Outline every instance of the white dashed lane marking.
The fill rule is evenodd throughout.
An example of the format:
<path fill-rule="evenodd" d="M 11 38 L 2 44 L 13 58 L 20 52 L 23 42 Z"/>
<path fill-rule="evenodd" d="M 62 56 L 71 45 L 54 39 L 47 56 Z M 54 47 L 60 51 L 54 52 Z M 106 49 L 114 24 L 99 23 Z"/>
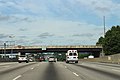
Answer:
<path fill-rule="evenodd" d="M 16 80 L 22 76 L 20 75 L 16 77 L 12 80 Z"/>
<path fill-rule="evenodd" d="M 120 70 L 114 69 L 112 69 L 113 71 L 120 72 Z"/>
<path fill-rule="evenodd" d="M 67 66 L 64 67 L 67 68 Z"/>
<path fill-rule="evenodd" d="M 35 68 L 30 68 L 33 69 Z"/>
<path fill-rule="evenodd" d="M 79 76 L 77 73 L 73 72 L 73 73 L 75 76 Z"/>

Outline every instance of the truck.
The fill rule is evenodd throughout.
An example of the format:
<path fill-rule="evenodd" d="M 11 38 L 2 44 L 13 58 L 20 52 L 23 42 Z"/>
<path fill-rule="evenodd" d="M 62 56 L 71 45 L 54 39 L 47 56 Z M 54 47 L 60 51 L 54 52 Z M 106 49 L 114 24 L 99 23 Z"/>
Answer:
<path fill-rule="evenodd" d="M 28 55 L 26 55 L 26 53 L 19 52 L 18 55 L 18 61 L 19 63 L 24 62 L 28 63 L 29 61 Z"/>
<path fill-rule="evenodd" d="M 66 54 L 66 63 L 73 62 L 78 63 L 78 54 L 77 50 L 68 50 Z"/>

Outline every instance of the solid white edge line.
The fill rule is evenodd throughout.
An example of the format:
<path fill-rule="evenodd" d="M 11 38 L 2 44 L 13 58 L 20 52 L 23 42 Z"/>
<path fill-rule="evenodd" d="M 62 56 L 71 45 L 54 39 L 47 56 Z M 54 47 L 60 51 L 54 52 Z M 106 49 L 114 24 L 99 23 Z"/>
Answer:
<path fill-rule="evenodd" d="M 77 73 L 73 72 L 73 73 L 75 76 L 79 76 Z"/>
<path fill-rule="evenodd" d="M 9 66 L 2 66 L 5 67 L 11 67 Z"/>
<path fill-rule="evenodd" d="M 16 80 L 22 76 L 20 75 L 16 77 L 12 80 Z"/>
<path fill-rule="evenodd" d="M 120 72 L 119 70 L 113 69 L 112 68 L 113 71 Z"/>

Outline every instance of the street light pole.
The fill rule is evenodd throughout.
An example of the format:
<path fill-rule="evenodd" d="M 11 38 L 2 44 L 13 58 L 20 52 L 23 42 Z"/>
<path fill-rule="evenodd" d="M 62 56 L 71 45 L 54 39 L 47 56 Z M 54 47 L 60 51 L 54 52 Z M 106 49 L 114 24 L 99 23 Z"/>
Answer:
<path fill-rule="evenodd" d="M 104 39 L 105 37 L 105 31 L 106 33 L 105 29 L 106 31 L 105 24 L 105 16 L 103 16 L 103 20 L 104 28 Z"/>
<path fill-rule="evenodd" d="M 6 58 L 6 42 L 4 42 L 4 58 Z"/>
<path fill-rule="evenodd" d="M 105 38 L 105 34 L 106 30 L 105 25 L 106 24 L 105 21 L 105 16 L 103 16 L 103 20 L 104 32 L 103 31 L 104 35 L 103 33 L 103 38 Z M 103 43 L 102 46 L 102 51 L 101 55 L 102 57 L 105 56 L 103 48 Z"/>
<path fill-rule="evenodd" d="M 10 53 L 12 58 L 13 51 L 12 47 L 13 48 L 14 45 L 15 47 L 15 43 L 12 39 L 15 37 L 13 36 L 9 36 L 10 40 L 11 38 L 10 44 L 11 48 L 11 52 Z M 14 44 L 12 44 L 13 41 Z"/>

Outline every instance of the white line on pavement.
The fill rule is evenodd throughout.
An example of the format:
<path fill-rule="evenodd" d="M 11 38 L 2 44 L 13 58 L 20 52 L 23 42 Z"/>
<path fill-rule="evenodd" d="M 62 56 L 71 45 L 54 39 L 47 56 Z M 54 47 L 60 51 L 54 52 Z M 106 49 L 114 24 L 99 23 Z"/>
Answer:
<path fill-rule="evenodd" d="M 74 75 L 79 76 L 77 73 L 73 72 Z"/>
<path fill-rule="evenodd" d="M 33 69 L 35 68 L 30 68 Z"/>
<path fill-rule="evenodd" d="M 67 66 L 64 67 L 67 68 Z"/>
<path fill-rule="evenodd" d="M 4 67 L 11 67 L 9 66 L 1 66 Z"/>
<path fill-rule="evenodd" d="M 111 70 L 115 71 L 120 72 L 120 70 L 114 69 Z"/>
<path fill-rule="evenodd" d="M 16 77 L 12 80 L 16 80 L 22 76 L 20 75 Z"/>

